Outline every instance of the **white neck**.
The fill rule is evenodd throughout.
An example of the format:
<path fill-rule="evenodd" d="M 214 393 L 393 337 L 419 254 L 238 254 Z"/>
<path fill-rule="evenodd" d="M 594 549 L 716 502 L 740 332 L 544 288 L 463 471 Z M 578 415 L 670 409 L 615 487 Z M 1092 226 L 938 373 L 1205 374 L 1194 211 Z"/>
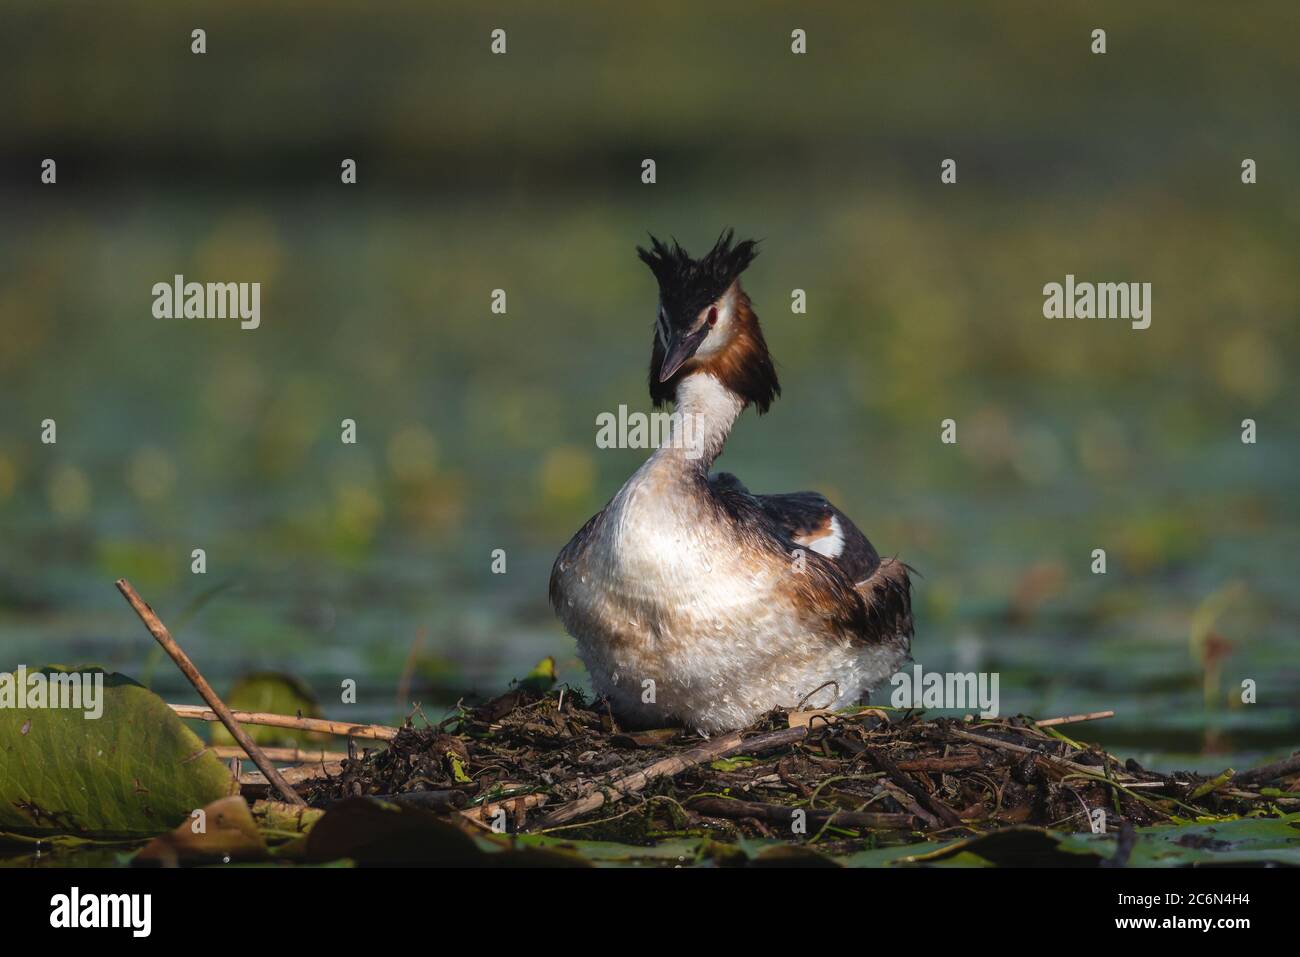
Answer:
<path fill-rule="evenodd" d="M 676 409 L 673 417 L 671 440 L 654 453 L 652 460 L 670 460 L 707 472 L 720 453 L 735 421 L 744 407 L 744 400 L 712 375 L 706 372 L 696 372 L 682 378 L 678 383 L 675 396 Z"/>

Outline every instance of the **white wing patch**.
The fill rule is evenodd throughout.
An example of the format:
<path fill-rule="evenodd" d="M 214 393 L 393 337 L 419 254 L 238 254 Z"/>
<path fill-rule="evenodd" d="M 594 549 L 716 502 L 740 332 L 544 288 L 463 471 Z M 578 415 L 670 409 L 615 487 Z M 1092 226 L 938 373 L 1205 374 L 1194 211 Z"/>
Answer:
<path fill-rule="evenodd" d="M 837 517 L 832 515 L 830 519 L 829 531 L 820 537 L 806 541 L 807 547 L 829 558 L 837 558 L 841 553 L 845 543 L 840 524 Z"/>

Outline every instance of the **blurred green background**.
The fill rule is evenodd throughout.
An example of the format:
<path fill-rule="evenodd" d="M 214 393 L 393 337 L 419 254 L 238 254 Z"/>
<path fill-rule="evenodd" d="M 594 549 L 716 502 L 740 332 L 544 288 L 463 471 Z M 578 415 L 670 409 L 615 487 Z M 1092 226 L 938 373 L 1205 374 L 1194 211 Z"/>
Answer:
<path fill-rule="evenodd" d="M 81 4 L 9 0 L 0 16 L 0 666 L 93 660 L 150 682 L 171 700 L 194 700 L 111 585 L 128 576 L 220 689 L 248 670 L 281 668 L 312 684 L 329 714 L 393 721 L 402 683 L 431 715 L 466 693 L 492 693 L 551 653 L 563 679 L 585 681 L 545 595 L 553 555 L 645 456 L 595 448 L 597 413 L 649 407 L 644 384 L 657 290 L 632 249 L 650 230 L 702 251 L 726 225 L 764 242 L 747 279 L 786 391 L 767 418 L 743 417 L 720 464 L 759 492 L 819 488 L 855 518 L 881 549 L 918 567 L 916 659 L 928 669 L 999 670 L 1004 713 L 1120 712 L 1080 733 L 1154 764 L 1214 769 L 1294 748 L 1300 719 L 1296 382 L 1300 192 L 1297 188 L 1300 9 L 1293 3 L 1006 3 L 613 5 L 383 3 Z M 1044 320 L 1041 288 L 1065 277 L 1153 283 L 1153 326 Z M 151 286 L 178 273 L 197 281 L 261 281 L 263 325 L 153 319 Z M 359 681 L 358 707 L 336 703 L 343 678 Z M 39 186 L 39 162 L 58 159 L 58 186 Z M 939 421 L 958 420 L 958 446 L 939 444 Z M 939 184 L 942 158 L 958 159 L 958 185 Z M 489 31 L 507 30 L 508 54 L 489 55 Z M 343 158 L 358 161 L 359 185 L 339 184 Z M 341 419 L 358 421 L 358 445 L 339 443 Z M 1108 54 L 1089 53 L 1092 28 L 1108 30 Z M 1240 184 L 1242 158 L 1258 161 L 1259 184 Z M 807 30 L 809 54 L 790 54 L 791 29 Z M 58 445 L 38 441 L 43 418 L 58 421 Z M 807 290 L 808 314 L 790 314 L 791 289 Z M 508 291 L 508 315 L 489 312 L 494 287 Z M 1241 680 L 1258 681 L 1258 704 L 1240 704 Z M 194 547 L 207 549 L 208 574 L 189 573 Z M 1108 575 L 1088 571 L 1095 547 L 1109 554 Z M 1241 420 L 1258 420 L 1258 444 L 1240 442 Z M 491 574 L 491 549 L 506 549 L 508 574 Z M 190 54 L 193 28 L 207 30 L 207 55 Z M 658 183 L 640 183 L 644 157 L 658 161 Z"/>

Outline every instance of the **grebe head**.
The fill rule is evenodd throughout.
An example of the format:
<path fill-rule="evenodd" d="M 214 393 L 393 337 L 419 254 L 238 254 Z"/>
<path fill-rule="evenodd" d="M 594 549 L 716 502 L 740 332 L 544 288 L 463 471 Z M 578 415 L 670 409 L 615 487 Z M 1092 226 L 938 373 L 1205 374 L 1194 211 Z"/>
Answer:
<path fill-rule="evenodd" d="M 680 380 L 697 372 L 711 374 L 763 414 L 781 389 L 750 299 L 741 288 L 739 277 L 757 255 L 757 243 L 750 239 L 733 244 L 733 230 L 727 229 L 704 257 L 696 260 L 674 240 L 670 246 L 651 236 L 651 250 L 637 247 L 638 256 L 651 268 L 659 284 L 659 300 L 649 376 L 650 394 L 656 408 L 674 397 Z"/>

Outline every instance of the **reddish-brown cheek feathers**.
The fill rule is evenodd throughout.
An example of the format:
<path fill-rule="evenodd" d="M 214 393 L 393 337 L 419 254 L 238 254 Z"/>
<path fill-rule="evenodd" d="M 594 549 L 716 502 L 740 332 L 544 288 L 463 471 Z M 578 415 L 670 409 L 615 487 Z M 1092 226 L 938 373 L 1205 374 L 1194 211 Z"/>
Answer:
<path fill-rule="evenodd" d="M 772 400 L 780 394 L 780 386 L 756 316 L 752 311 L 748 297 L 739 290 L 731 323 L 735 330 L 730 340 L 720 350 L 706 357 L 692 357 L 665 383 L 658 382 L 657 373 L 664 357 L 663 347 L 656 336 L 651 357 L 650 394 L 656 406 L 672 400 L 681 378 L 697 372 L 708 372 L 762 413 L 766 411 Z"/>
<path fill-rule="evenodd" d="M 765 411 L 770 403 L 780 392 L 779 383 L 756 316 L 753 314 L 748 297 L 742 293 L 738 294 L 733 321 L 736 330 L 731 340 L 721 350 L 695 363 L 694 369 L 708 372 L 749 403 L 756 405 L 760 413 Z"/>

